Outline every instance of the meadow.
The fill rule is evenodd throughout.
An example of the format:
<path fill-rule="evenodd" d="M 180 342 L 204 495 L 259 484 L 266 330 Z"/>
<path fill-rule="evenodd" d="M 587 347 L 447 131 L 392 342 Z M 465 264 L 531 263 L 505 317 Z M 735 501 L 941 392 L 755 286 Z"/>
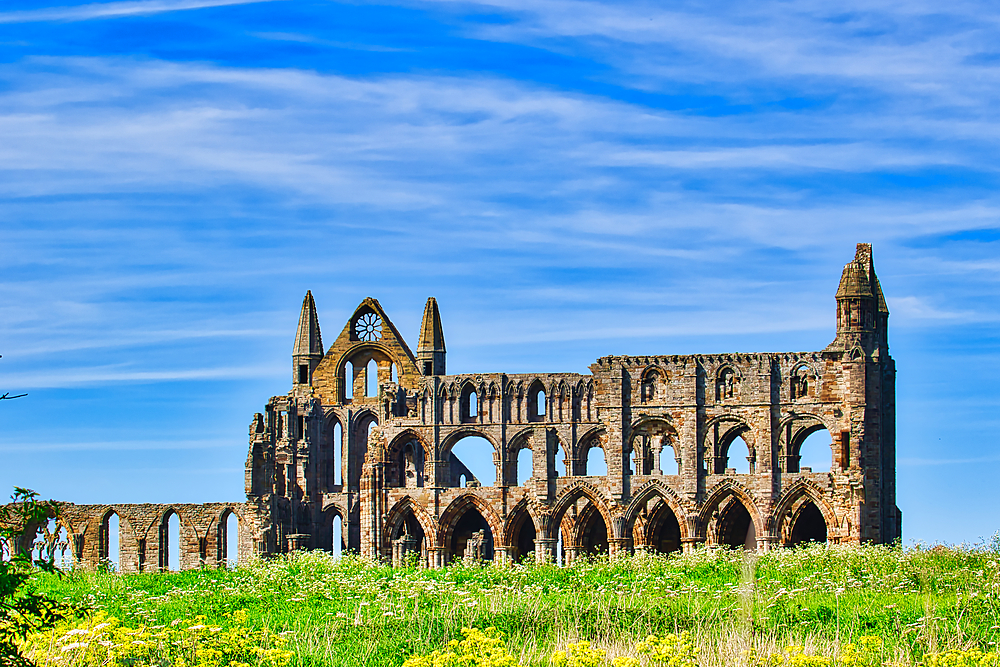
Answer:
<path fill-rule="evenodd" d="M 688 637 L 698 655 L 693 662 L 674 661 L 676 665 L 826 665 L 830 664 L 971 665 L 1000 664 L 994 653 L 1000 632 L 1000 552 L 993 546 L 916 548 L 813 545 L 761 554 L 705 549 L 689 554 L 582 559 L 568 567 L 532 563 L 505 567 L 463 562 L 438 570 L 413 567 L 394 568 L 348 556 L 335 560 L 323 552 L 303 552 L 230 569 L 120 575 L 111 572 L 74 570 L 61 576 L 38 574 L 33 586 L 53 596 L 85 606 L 88 611 L 32 641 L 31 651 L 38 665 L 151 664 L 144 646 L 190 643 L 201 648 L 184 658 L 155 662 L 161 666 L 233 664 L 395 666 L 463 639 L 462 628 L 497 629 L 491 636 L 513 663 L 423 661 L 426 665 L 467 664 L 574 665 L 661 664 L 639 649 L 648 635 Z M 123 641 L 139 652 L 131 657 L 112 654 Z M 569 658 L 551 656 L 582 640 L 590 643 L 570 648 Z M 849 654 L 862 644 L 870 654 L 863 659 Z M 241 652 L 225 648 L 226 641 L 241 643 Z"/>

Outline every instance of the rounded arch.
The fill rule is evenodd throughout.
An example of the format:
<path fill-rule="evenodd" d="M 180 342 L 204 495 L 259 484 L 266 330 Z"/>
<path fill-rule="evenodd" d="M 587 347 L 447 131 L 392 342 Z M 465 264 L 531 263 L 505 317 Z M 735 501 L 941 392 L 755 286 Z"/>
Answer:
<path fill-rule="evenodd" d="M 815 397 L 817 373 L 809 363 L 804 361 L 799 361 L 793 365 L 788 375 L 789 382 L 788 386 L 790 399 L 795 400 L 810 398 Z"/>
<path fill-rule="evenodd" d="M 445 460 L 451 452 L 455 444 L 466 437 L 479 437 L 488 441 L 491 445 L 495 453 L 499 456 L 499 446 L 494 437 L 484 430 L 473 426 L 464 426 L 452 430 L 443 439 L 441 445 L 441 458 Z"/>
<path fill-rule="evenodd" d="M 384 521 L 381 545 L 388 547 L 391 543 L 393 535 L 405 520 L 408 513 L 414 517 L 423 533 L 423 537 L 426 542 L 426 548 L 437 547 L 438 528 L 434 520 L 420 504 L 410 496 L 405 496 L 394 504 L 386 514 L 386 520 Z"/>
<path fill-rule="evenodd" d="M 432 453 L 432 447 L 416 429 L 407 428 L 395 436 L 389 444 L 388 451 L 389 455 L 398 454 L 406 444 L 414 441 L 418 442 L 423 450 L 425 456 L 431 457 Z"/>
<path fill-rule="evenodd" d="M 595 476 L 595 471 L 591 469 L 589 458 L 591 451 L 595 448 L 601 449 L 604 457 L 604 468 L 603 475 L 607 475 L 607 465 L 609 458 L 608 452 L 605 446 L 606 430 L 602 427 L 595 427 L 586 431 L 578 440 L 576 456 L 575 455 L 576 469 L 572 472 L 577 475 L 588 476 Z"/>
<path fill-rule="evenodd" d="M 478 421 L 479 413 L 479 409 L 482 397 L 482 389 L 475 384 L 470 378 L 461 382 L 459 391 L 460 411 L 460 421 L 464 423 L 474 423 Z"/>
<path fill-rule="evenodd" d="M 709 494 L 698 517 L 698 537 L 705 539 L 710 543 L 718 543 L 718 534 L 710 534 L 714 518 L 716 524 L 722 523 L 723 516 L 719 516 L 720 507 L 724 507 L 724 503 L 732 499 L 738 501 L 749 514 L 756 536 L 765 535 L 767 527 L 763 516 L 759 510 L 749 490 L 737 482 L 727 479 L 715 487 Z M 726 509 L 730 510 L 733 508 L 731 501 Z"/>
<path fill-rule="evenodd" d="M 628 443 L 627 454 L 632 458 L 633 466 L 633 474 L 642 475 L 658 474 L 663 471 L 662 458 L 663 452 L 669 447 L 674 459 L 679 459 L 678 437 L 669 417 L 642 417 L 631 426 Z"/>
<path fill-rule="evenodd" d="M 833 437 L 834 431 L 827 419 L 820 415 L 808 413 L 790 415 L 779 422 L 780 446 L 783 457 L 782 471 L 788 473 L 795 473 L 800 472 L 801 451 L 804 443 L 811 435 L 825 430 L 830 435 L 830 441 L 827 445 L 828 449 L 823 464 L 824 471 L 832 470 L 835 455 Z"/>
<path fill-rule="evenodd" d="M 715 399 L 718 401 L 734 398 L 739 395 L 739 388 L 742 381 L 742 375 L 737 365 L 728 362 L 720 365 L 715 374 Z"/>
<path fill-rule="evenodd" d="M 548 525 L 548 531 L 558 530 L 565 514 L 569 507 L 584 497 L 593 503 L 603 518 L 607 531 L 608 539 L 622 537 L 614 532 L 615 523 L 608 507 L 601 493 L 594 487 L 584 482 L 577 482 L 566 489 L 556 500 L 553 504 Z"/>
<path fill-rule="evenodd" d="M 346 349 L 337 359 L 334 366 L 335 377 L 342 383 L 339 394 L 339 400 L 344 403 L 347 398 L 347 387 L 355 378 L 346 378 L 345 369 L 348 362 L 352 364 L 353 375 L 364 373 L 370 360 L 375 360 L 377 366 L 381 371 L 384 367 L 387 379 L 391 374 L 392 365 L 399 369 L 403 369 L 404 367 L 392 349 L 380 342 L 360 342 Z M 366 395 L 362 392 L 361 396 L 353 396 L 354 399 L 362 398 Z"/>
<path fill-rule="evenodd" d="M 661 399 L 665 388 L 669 381 L 669 375 L 666 370 L 656 365 L 651 364 L 646 367 L 640 375 L 639 394 L 639 399 L 641 403 L 651 403 Z"/>

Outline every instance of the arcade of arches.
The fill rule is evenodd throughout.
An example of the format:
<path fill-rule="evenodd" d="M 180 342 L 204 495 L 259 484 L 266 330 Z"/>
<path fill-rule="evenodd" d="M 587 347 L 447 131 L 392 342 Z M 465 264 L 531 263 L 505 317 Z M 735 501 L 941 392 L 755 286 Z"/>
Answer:
<path fill-rule="evenodd" d="M 835 340 L 816 352 L 694 355 L 603 356 L 584 373 L 447 373 L 444 329 L 436 299 L 427 300 L 414 353 L 376 299 L 364 299 L 329 346 L 324 345 L 312 293 L 303 300 L 292 352 L 290 392 L 271 398 L 250 423 L 245 502 L 213 505 L 67 506 L 65 531 L 75 558 L 95 563 L 107 555 L 109 541 L 105 518 L 112 509 L 119 520 L 119 557 L 122 571 L 169 567 L 171 539 L 165 520 L 177 516 L 178 568 L 232 562 L 233 544 L 241 557 L 300 549 L 357 552 L 368 557 L 441 566 L 460 557 L 507 562 L 531 558 L 567 563 L 582 555 L 639 551 L 666 553 L 708 546 L 761 549 L 811 542 L 888 543 L 901 537 L 901 514 L 895 504 L 895 367 L 888 351 L 888 312 L 867 244 L 859 244 L 836 289 Z M 230 539 L 230 515 L 236 518 L 238 539 Z"/>

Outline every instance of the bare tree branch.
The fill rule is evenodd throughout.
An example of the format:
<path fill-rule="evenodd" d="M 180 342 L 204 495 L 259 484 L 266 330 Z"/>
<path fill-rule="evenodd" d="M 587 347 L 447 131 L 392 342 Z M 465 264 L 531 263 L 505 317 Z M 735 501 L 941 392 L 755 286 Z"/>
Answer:
<path fill-rule="evenodd" d="M 0 395 L 0 400 L 10 400 L 22 397 L 27 395 L 26 393 L 18 395 L 11 396 L 9 392 L 7 392 Z M 2 358 L 2 355 L 0 355 L 0 358 Z"/>

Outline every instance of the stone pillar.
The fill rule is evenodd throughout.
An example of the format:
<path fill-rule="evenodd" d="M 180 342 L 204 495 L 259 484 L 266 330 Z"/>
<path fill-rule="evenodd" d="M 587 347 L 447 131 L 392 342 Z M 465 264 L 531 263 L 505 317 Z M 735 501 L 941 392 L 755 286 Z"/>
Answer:
<path fill-rule="evenodd" d="M 563 549 L 563 557 L 564 565 L 571 565 L 577 558 L 583 547 L 575 546 L 568 546 L 564 544 Z"/>
<path fill-rule="evenodd" d="M 550 563 L 554 562 L 555 549 L 557 540 L 552 538 L 546 538 L 536 537 L 534 542 L 535 546 L 535 555 L 537 563 Z"/>
<path fill-rule="evenodd" d="M 503 546 L 494 546 L 494 563 L 498 566 L 506 566 L 512 564 L 514 559 L 513 556 L 513 547 Z"/>
<path fill-rule="evenodd" d="M 613 558 L 628 555 L 629 551 L 629 538 L 609 538 L 608 542 L 609 546 L 609 556 Z"/>
<path fill-rule="evenodd" d="M 445 567 L 446 561 L 447 551 L 445 547 L 436 546 L 438 547 L 428 547 L 428 566 L 432 568 L 439 569 Z"/>
<path fill-rule="evenodd" d="M 757 547 L 758 551 L 765 553 L 771 550 L 776 546 L 780 546 L 779 539 L 777 536 L 769 535 L 763 535 L 757 537 Z"/>
<path fill-rule="evenodd" d="M 694 537 L 696 538 L 682 538 L 681 543 L 683 553 L 691 553 L 695 551 L 699 545 L 704 544 L 705 542 L 704 538 Z"/>
<path fill-rule="evenodd" d="M 310 537 L 310 534 L 290 534 L 286 536 L 286 542 L 287 552 L 296 551 L 308 549 Z"/>

